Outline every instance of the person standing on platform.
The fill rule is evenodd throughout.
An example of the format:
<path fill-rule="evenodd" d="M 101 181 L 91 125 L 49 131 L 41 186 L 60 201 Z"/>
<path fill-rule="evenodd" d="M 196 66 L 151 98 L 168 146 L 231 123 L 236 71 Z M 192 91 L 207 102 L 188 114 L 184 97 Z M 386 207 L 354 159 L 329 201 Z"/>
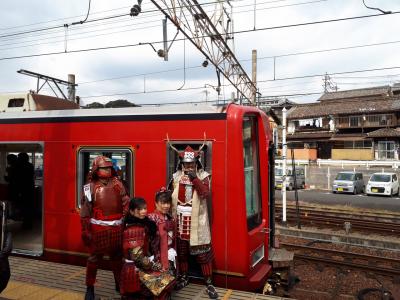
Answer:
<path fill-rule="evenodd" d="M 156 193 L 155 198 L 155 203 L 156 209 L 153 213 L 149 214 L 149 219 L 153 220 L 156 224 L 158 229 L 159 243 L 159 249 L 157 249 L 156 257 L 160 262 L 162 266 L 163 270 L 169 271 L 171 275 L 176 276 L 176 258 L 177 254 L 176 249 L 176 224 L 175 219 L 171 216 L 172 196 L 172 192 L 163 187 Z"/>
<path fill-rule="evenodd" d="M 129 201 L 129 197 L 123 184 L 116 175 L 111 159 L 104 156 L 97 156 L 93 162 L 91 172 L 89 177 L 89 181 L 84 187 L 80 213 L 81 217 L 82 235 L 82 239 L 84 243 L 89 249 L 89 257 L 87 261 L 86 274 L 86 291 L 85 300 L 95 300 L 94 286 L 99 262 L 106 253 L 110 258 L 110 262 L 114 277 L 116 290 L 119 291 L 120 276 L 122 265 L 122 230 L 123 218 L 128 209 Z"/>
<path fill-rule="evenodd" d="M 20 200 L 20 208 L 22 213 L 23 221 L 23 228 L 27 229 L 31 228 L 33 224 L 34 210 L 34 194 L 35 190 L 34 173 L 34 169 L 33 164 L 29 162 L 29 158 L 28 153 L 22 152 L 18 154 L 17 173 L 17 178 L 19 190 Z"/>
<path fill-rule="evenodd" d="M 3 177 L 8 184 L 8 198 L 10 202 L 9 207 L 9 218 L 16 220 L 18 216 L 17 215 L 20 209 L 19 197 L 17 171 L 18 159 L 17 155 L 13 154 L 7 154 L 7 160 L 6 175 Z"/>
<path fill-rule="evenodd" d="M 212 283 L 212 266 L 213 254 L 211 246 L 211 234 L 208 215 L 207 200 L 209 196 L 210 174 L 203 170 L 199 158 L 202 147 L 196 151 L 189 146 L 187 146 L 184 151 L 179 151 L 173 147 L 178 153 L 180 161 L 178 170 L 173 175 L 172 185 L 173 189 L 172 198 L 172 212 L 174 217 L 176 217 L 178 225 L 177 241 L 178 245 L 178 258 L 180 275 L 175 289 L 180 289 L 188 285 L 188 261 L 189 255 L 195 256 L 197 261 L 200 265 L 206 286 L 206 291 L 210 299 L 218 299 L 218 294 Z"/>
<path fill-rule="evenodd" d="M 124 223 L 123 241 L 124 263 L 121 274 L 121 294 L 123 300 L 151 299 L 164 300 L 169 299 L 169 292 L 173 283 L 175 278 L 163 269 L 156 256 L 159 251 L 159 240 L 156 223 L 147 216 L 147 204 L 143 198 L 137 197 L 130 200 L 129 212 L 125 218 Z"/>

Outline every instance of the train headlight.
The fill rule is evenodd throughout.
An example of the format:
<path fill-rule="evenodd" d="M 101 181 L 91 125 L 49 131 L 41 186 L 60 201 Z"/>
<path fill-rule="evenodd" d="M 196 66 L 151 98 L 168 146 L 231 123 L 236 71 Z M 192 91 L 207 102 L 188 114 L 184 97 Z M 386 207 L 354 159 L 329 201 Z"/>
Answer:
<path fill-rule="evenodd" d="M 251 258 L 251 267 L 253 267 L 259 263 L 264 257 L 265 251 L 264 245 L 262 245 L 259 247 L 252 253 Z"/>

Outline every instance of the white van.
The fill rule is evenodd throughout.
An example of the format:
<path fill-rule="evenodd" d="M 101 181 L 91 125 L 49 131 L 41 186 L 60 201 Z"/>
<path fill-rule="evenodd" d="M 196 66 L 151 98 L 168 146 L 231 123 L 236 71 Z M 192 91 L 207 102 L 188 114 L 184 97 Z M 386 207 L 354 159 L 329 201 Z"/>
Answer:
<path fill-rule="evenodd" d="M 296 172 L 296 184 L 297 188 L 301 188 L 304 189 L 305 187 L 305 171 L 304 167 L 300 166 L 296 166 L 295 168 Z M 282 178 L 283 172 L 283 168 L 279 166 L 275 166 L 275 188 L 280 189 L 282 188 L 283 181 Z M 293 190 L 295 187 L 294 177 L 292 173 L 292 167 L 288 165 L 287 169 L 287 173 L 286 188 L 289 190 Z"/>
<path fill-rule="evenodd" d="M 399 193 L 399 183 L 398 178 L 396 173 L 374 173 L 370 178 L 366 187 L 366 195 L 384 195 L 391 196 Z"/>

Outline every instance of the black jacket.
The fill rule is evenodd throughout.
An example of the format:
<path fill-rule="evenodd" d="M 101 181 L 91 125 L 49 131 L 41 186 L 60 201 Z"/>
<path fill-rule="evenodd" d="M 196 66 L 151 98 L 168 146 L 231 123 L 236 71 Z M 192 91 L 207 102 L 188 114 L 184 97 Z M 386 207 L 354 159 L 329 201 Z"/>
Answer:
<path fill-rule="evenodd" d="M 10 268 L 9 264 L 8 257 L 12 250 L 12 242 L 11 233 L 9 233 L 6 235 L 4 248 L 0 250 L 0 293 L 5 289 L 8 283 L 10 276 Z"/>

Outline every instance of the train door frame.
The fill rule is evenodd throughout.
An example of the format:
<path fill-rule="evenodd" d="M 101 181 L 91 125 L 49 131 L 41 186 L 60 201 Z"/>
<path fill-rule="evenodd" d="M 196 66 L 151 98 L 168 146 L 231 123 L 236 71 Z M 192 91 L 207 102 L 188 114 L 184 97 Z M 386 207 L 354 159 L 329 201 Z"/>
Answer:
<path fill-rule="evenodd" d="M 16 253 L 32 256 L 41 256 L 44 251 L 44 224 L 45 220 L 44 209 L 44 202 L 45 196 L 44 194 L 46 181 L 45 178 L 45 167 L 44 163 L 45 159 L 45 143 L 42 141 L 0 141 L 0 151 L 5 153 L 5 157 L 10 153 L 26 152 L 30 157 L 30 161 L 33 165 L 35 174 L 34 181 L 35 179 L 35 188 L 34 190 L 35 194 L 33 198 L 36 203 L 40 205 L 39 207 L 34 205 L 33 206 L 34 221 L 32 227 L 23 229 L 20 221 L 8 220 L 8 227 L 13 236 L 13 252 Z M 40 182 L 36 176 L 36 154 L 42 154 L 42 179 L 41 184 L 36 184 Z M 41 224 L 35 224 L 36 216 L 37 218 L 40 212 L 40 217 L 37 221 Z M 40 197 L 39 201 L 35 201 L 38 194 Z M 6 145 L 6 147 L 2 147 L 2 145 Z"/>
<path fill-rule="evenodd" d="M 183 151 L 188 145 L 196 151 L 198 150 L 200 146 L 204 143 L 204 146 L 200 154 L 200 161 L 202 164 L 205 171 L 210 174 L 210 195 L 207 201 L 208 214 L 209 218 L 210 230 L 212 227 L 212 182 L 212 141 L 206 141 L 190 140 L 186 141 L 182 140 L 172 140 L 166 142 L 166 186 L 168 187 L 173 179 L 172 175 L 176 172 L 179 164 L 179 160 L 178 155 L 174 149 L 173 151 L 172 146 L 179 150 L 179 151 Z M 201 269 L 195 258 L 191 254 L 189 257 L 189 277 L 197 279 L 201 279 L 203 278 Z M 212 239 L 211 242 L 212 245 Z"/>

